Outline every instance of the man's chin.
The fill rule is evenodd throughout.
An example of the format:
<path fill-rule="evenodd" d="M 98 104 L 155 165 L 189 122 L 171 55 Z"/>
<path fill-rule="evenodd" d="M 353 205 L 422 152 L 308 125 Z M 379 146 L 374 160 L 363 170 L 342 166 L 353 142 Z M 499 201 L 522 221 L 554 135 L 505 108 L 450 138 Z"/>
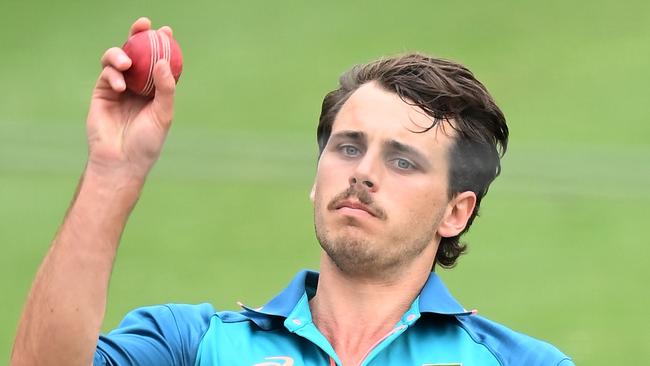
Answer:
<path fill-rule="evenodd" d="M 387 262 L 386 252 L 379 250 L 376 245 L 367 240 L 367 235 L 362 235 L 357 232 L 355 236 L 353 232 L 340 236 L 332 240 L 320 240 L 321 246 L 331 262 L 342 272 L 351 276 L 361 276 L 365 277 L 374 273 L 380 273 L 386 269 Z"/>
<path fill-rule="evenodd" d="M 378 225 L 380 222 L 376 218 L 369 215 L 362 215 L 358 216 L 350 215 L 336 215 L 332 221 L 331 219 L 330 231 L 338 233 L 341 235 L 350 235 L 355 236 L 351 239 L 357 239 L 372 240 L 372 236 L 376 234 L 377 230 L 382 229 Z M 358 235 L 364 236 L 360 238 L 355 237 Z"/>

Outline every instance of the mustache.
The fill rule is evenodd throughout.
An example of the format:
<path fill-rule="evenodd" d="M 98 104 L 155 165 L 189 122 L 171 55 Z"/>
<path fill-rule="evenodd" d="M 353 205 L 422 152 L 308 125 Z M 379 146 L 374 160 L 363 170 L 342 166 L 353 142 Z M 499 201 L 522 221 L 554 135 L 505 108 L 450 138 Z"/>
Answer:
<path fill-rule="evenodd" d="M 367 190 L 355 188 L 357 186 L 351 186 L 344 191 L 338 194 L 328 203 L 327 208 L 329 210 L 335 210 L 339 204 L 348 199 L 352 197 L 356 197 L 367 209 L 370 213 L 380 219 L 385 219 L 386 215 L 385 211 L 380 207 L 375 204 L 374 200 L 371 195 Z"/>

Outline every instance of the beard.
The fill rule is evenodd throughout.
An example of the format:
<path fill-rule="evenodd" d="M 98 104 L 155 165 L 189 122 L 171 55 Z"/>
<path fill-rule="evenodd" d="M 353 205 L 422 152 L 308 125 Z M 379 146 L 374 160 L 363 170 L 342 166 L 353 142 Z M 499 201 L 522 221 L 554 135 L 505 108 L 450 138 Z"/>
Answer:
<path fill-rule="evenodd" d="M 334 264 L 344 273 L 350 276 L 372 278 L 384 278 L 391 277 L 402 269 L 406 267 L 430 245 L 436 236 L 438 226 L 444 212 L 437 212 L 433 221 L 420 218 L 408 219 L 408 224 L 395 228 L 390 232 L 374 236 L 368 235 L 354 218 L 350 218 L 335 232 L 327 226 L 324 217 L 325 213 L 332 210 L 338 201 L 356 194 L 359 200 L 381 214 L 382 220 L 386 221 L 386 213 L 374 203 L 365 190 L 357 192 L 349 189 L 338 195 L 324 208 L 319 202 L 314 205 L 315 230 L 317 238 L 322 248 Z"/>
<path fill-rule="evenodd" d="M 380 243 L 367 239 L 342 235 L 334 236 L 326 231 L 322 232 L 316 228 L 316 234 L 322 248 L 335 265 L 345 274 L 357 277 L 380 278 L 391 277 L 414 260 L 429 245 L 435 235 L 435 231 L 408 244 L 398 241 L 388 243 L 390 247 L 386 247 L 386 243 Z"/>

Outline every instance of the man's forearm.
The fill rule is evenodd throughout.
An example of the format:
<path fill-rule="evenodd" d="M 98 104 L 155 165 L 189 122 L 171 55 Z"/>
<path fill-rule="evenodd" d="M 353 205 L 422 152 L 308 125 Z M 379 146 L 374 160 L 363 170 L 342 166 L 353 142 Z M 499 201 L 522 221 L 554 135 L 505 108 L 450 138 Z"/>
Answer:
<path fill-rule="evenodd" d="M 139 196 L 144 179 L 121 175 L 101 176 L 87 169 L 79 185 L 78 190 L 64 221 L 36 275 L 19 326 L 12 356 L 12 365 L 42 364 L 55 365 L 90 365 L 105 311 L 108 284 L 119 241 L 129 215 Z"/>

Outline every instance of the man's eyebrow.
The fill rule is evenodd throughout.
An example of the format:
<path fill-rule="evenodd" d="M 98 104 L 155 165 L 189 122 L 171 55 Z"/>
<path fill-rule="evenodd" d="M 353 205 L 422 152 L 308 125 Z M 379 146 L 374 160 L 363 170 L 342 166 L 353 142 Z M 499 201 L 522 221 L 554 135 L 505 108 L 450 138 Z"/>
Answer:
<path fill-rule="evenodd" d="M 366 137 L 365 133 L 357 131 L 349 130 L 343 130 L 345 131 L 340 131 L 335 133 L 330 137 L 333 139 L 347 139 L 359 142 L 364 142 L 366 141 Z"/>
<path fill-rule="evenodd" d="M 428 164 L 429 160 L 425 154 L 421 152 L 417 149 L 409 145 L 400 142 L 395 140 L 390 140 L 385 142 L 386 148 L 389 149 L 412 156 L 415 159 L 421 164 Z"/>

